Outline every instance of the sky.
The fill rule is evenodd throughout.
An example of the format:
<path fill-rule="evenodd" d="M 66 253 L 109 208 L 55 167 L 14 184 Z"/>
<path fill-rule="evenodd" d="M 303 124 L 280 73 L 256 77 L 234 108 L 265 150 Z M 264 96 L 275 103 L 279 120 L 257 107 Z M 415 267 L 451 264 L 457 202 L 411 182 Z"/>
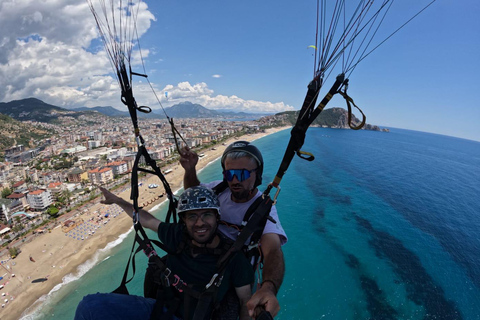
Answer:
<path fill-rule="evenodd" d="M 200 104 L 210 109 L 232 109 L 237 111 L 270 113 L 300 109 L 314 71 L 314 49 L 316 29 L 316 1 L 254 0 L 155 1 L 146 0 L 139 6 L 137 24 L 143 67 L 137 49 L 133 52 L 132 71 L 146 74 L 163 107 L 168 107 L 184 101 Z M 390 127 L 424 131 L 480 141 L 480 99 L 478 74 L 480 70 L 479 52 L 480 46 L 480 0 L 438 0 L 362 61 L 349 77 L 348 93 L 367 116 L 367 123 Z M 0 102 L 6 102 L 33 97 L 64 108 L 104 106 L 127 110 L 120 100 L 120 90 L 99 36 L 93 16 L 85 0 L 0 0 Z M 402 0 L 394 2 L 379 31 L 377 44 L 432 0 Z M 132 86 L 138 104 L 157 109 L 161 108 L 145 78 L 136 77 Z M 326 107 L 347 107 L 343 99 L 336 97 Z M 330 77 L 325 80 L 325 89 L 331 86 L 338 71 L 334 68 Z"/>

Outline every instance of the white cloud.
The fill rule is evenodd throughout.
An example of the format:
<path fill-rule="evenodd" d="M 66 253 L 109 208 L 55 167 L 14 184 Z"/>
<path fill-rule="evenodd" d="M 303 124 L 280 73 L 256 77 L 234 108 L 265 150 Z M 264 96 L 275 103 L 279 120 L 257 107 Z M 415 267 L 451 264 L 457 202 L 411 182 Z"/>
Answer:
<path fill-rule="evenodd" d="M 214 91 L 208 88 L 207 84 L 203 82 L 192 85 L 188 82 L 182 82 L 175 86 L 173 85 L 167 85 L 161 90 L 162 102 L 165 106 L 170 106 L 182 102 L 187 101 L 200 104 L 207 108 L 217 110 L 232 110 L 248 112 L 278 112 L 290 110 L 295 110 L 292 106 L 286 105 L 282 102 L 273 103 L 268 101 L 266 102 L 250 100 L 246 100 L 236 96 L 214 95 Z M 168 100 L 164 94 L 166 90 L 168 93 Z"/>
<path fill-rule="evenodd" d="M 111 106 L 121 109 L 125 109 L 120 100 L 120 90 L 107 55 L 98 39 L 97 27 L 86 0 L 2 0 L 0 4 L 0 100 L 5 102 L 33 97 L 55 105 L 67 107 L 94 106 Z M 274 112 L 294 109 L 282 103 L 262 102 L 243 99 L 234 95 L 230 96 L 215 95 L 205 82 L 193 84 L 181 82 L 176 85 L 167 85 L 162 89 L 153 84 L 161 101 L 167 106 L 184 101 L 200 104 L 210 109 L 234 109 L 240 111 L 257 111 Z M 157 101 L 148 84 L 141 78 L 135 78 L 134 93 L 139 105 L 148 105 L 154 108 L 159 108 Z M 147 32 L 155 18 L 142 1 L 138 8 L 137 27 L 139 36 Z M 131 56 L 135 71 L 142 72 L 139 51 L 133 50 Z M 142 53 L 144 60 L 157 51 L 153 45 L 151 49 L 143 47 Z M 212 78 L 221 78 L 220 74 L 213 74 Z M 155 61 L 164 61 L 160 57 L 155 57 Z M 137 0 L 122 3 L 137 3 Z M 168 90 L 168 100 L 164 95 Z M 152 75 L 156 70 L 149 70 Z M 101 0 L 91 0 L 96 3 Z"/>
<path fill-rule="evenodd" d="M 95 101 L 112 105 L 105 97 L 119 97 L 119 88 L 116 80 L 109 75 L 112 71 L 107 55 L 104 50 L 88 49 L 94 39 L 98 37 L 95 21 L 85 0 L 19 0 L 0 3 L 0 30 L 9 30 L 8 34 L 0 35 L 0 101 L 6 101 L 34 97 L 55 105 L 70 106 L 92 105 Z M 141 3 L 138 13 L 137 30 L 140 35 L 147 31 L 154 16 L 149 12 L 145 3 Z M 132 65 L 140 64 L 138 51 L 133 50 L 132 55 Z M 146 48 L 142 53 L 145 58 L 149 52 Z"/>

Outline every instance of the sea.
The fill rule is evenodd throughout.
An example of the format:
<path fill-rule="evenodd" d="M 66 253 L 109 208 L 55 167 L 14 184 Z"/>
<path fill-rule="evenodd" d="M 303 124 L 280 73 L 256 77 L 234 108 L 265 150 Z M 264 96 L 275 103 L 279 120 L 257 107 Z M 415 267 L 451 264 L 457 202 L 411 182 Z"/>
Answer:
<path fill-rule="evenodd" d="M 278 295 L 281 310 L 275 319 L 480 319 L 480 142 L 429 133 L 390 128 L 390 132 L 362 131 L 321 128 L 309 128 L 303 149 L 315 155 L 314 162 L 295 157 L 281 182 L 277 205 L 280 218 L 289 240 L 283 247 L 286 266 L 285 278 Z M 119 285 L 133 241 L 131 230 L 97 253 L 96 257 L 80 266 L 77 273 L 66 276 L 63 282 L 29 309 L 23 319 L 73 319 L 76 307 L 83 296 L 91 293 L 112 291 Z M 290 136 L 288 129 L 254 141 L 264 155 L 266 165 L 261 190 L 274 178 Z M 138 255 L 136 259 L 136 274 L 128 286 L 132 294 L 142 294 L 146 257 Z M 222 178 L 218 159 L 200 172 L 200 180 L 205 181 Z M 161 206 L 153 212 L 160 217 L 164 214 L 165 208 Z"/>

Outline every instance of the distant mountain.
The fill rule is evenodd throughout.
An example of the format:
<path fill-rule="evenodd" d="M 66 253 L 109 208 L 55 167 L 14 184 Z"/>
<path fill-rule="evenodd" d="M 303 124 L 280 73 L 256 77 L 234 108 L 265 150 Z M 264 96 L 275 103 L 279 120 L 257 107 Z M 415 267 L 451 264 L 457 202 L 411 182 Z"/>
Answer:
<path fill-rule="evenodd" d="M 216 118 L 222 115 L 217 111 L 208 109 L 204 107 L 199 104 L 194 104 L 190 102 L 182 102 L 184 103 L 177 104 L 169 108 L 165 108 L 165 111 L 169 117 L 174 118 Z M 155 113 L 164 115 L 163 110 L 155 110 Z"/>
<path fill-rule="evenodd" d="M 313 121 L 312 126 L 321 126 L 333 128 L 342 128 L 347 129 L 349 128 L 348 121 L 348 110 L 341 108 L 332 108 L 323 110 L 317 118 Z M 275 115 L 276 122 L 285 124 L 294 125 L 299 114 L 299 111 L 288 111 L 286 112 L 279 113 Z M 382 131 L 390 131 L 387 129 L 382 129 L 378 126 L 369 124 L 365 124 L 363 129 L 367 130 Z M 362 122 L 352 114 L 352 125 L 357 126 Z"/>
<path fill-rule="evenodd" d="M 29 120 L 43 122 L 55 122 L 60 116 L 70 116 L 76 118 L 86 113 L 96 112 L 111 117 L 131 117 L 126 106 L 123 110 L 119 110 L 110 106 L 98 106 L 90 108 L 86 107 L 67 109 L 48 104 L 38 99 L 32 98 L 17 100 L 6 103 L 0 103 L 0 113 L 7 115 L 19 121 L 25 121 Z M 190 102 L 184 102 L 164 109 L 168 116 L 172 118 L 214 118 L 247 119 L 258 119 L 266 114 L 257 114 L 241 112 L 237 112 L 233 110 L 224 110 L 220 111 L 208 109 L 199 104 L 195 104 Z M 165 112 L 161 109 L 157 109 L 148 114 L 139 112 L 137 114 L 139 118 L 158 119 L 165 119 Z"/>
<path fill-rule="evenodd" d="M 103 114 L 110 117 L 128 117 L 130 116 L 128 111 L 121 111 L 117 109 L 110 106 L 100 107 L 102 106 L 98 106 L 90 108 L 86 107 L 74 108 L 70 110 L 77 111 L 95 111 Z"/>
<path fill-rule="evenodd" d="M 0 102 L 0 113 L 6 115 L 19 121 L 35 121 L 49 123 L 54 122 L 55 124 L 60 117 L 68 116 L 76 118 L 86 114 L 85 111 L 75 111 L 48 104 L 36 98 L 26 98 L 28 99 L 16 100 L 6 103 Z"/>
<path fill-rule="evenodd" d="M 10 102 L 4 103 L 0 103 L 0 113 L 7 115 L 10 117 L 20 121 L 28 121 L 26 120 L 45 122 L 49 122 L 53 119 L 58 118 L 59 114 L 62 114 L 72 112 L 65 109 L 55 106 L 46 103 L 40 100 L 33 98 L 26 99 L 20 100 L 15 100 Z"/>
<path fill-rule="evenodd" d="M 165 111 L 169 117 L 176 118 L 213 118 L 218 117 L 222 114 L 214 110 L 210 110 L 198 104 L 194 104 L 190 102 L 182 102 L 184 103 L 177 104 L 171 107 L 165 109 Z M 90 108 L 84 107 L 71 109 L 77 111 L 97 111 L 105 115 L 112 117 L 130 117 L 129 111 L 121 111 L 110 106 L 104 107 L 97 106 Z M 152 112 L 147 114 L 139 112 L 137 114 L 139 118 L 165 118 L 165 113 L 161 108 L 156 110 L 152 110 Z M 126 106 L 124 110 L 127 110 Z"/>
<path fill-rule="evenodd" d="M 199 104 L 194 104 L 190 102 L 183 102 L 168 108 L 165 108 L 165 112 L 172 118 L 233 118 L 231 119 L 240 118 L 244 119 L 246 118 L 257 119 L 261 117 L 267 115 L 264 113 L 254 113 L 238 112 L 234 110 L 225 109 L 221 110 L 214 110 L 206 108 Z M 163 110 L 154 110 L 153 112 L 160 115 L 164 115 Z"/>

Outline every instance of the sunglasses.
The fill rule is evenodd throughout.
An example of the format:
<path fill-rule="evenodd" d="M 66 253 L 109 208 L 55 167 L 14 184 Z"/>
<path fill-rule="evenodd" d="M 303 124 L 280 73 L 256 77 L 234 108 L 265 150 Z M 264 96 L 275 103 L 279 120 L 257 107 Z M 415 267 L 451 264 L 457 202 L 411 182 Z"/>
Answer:
<path fill-rule="evenodd" d="M 252 170 L 244 169 L 238 169 L 224 170 L 223 172 L 224 176 L 227 181 L 231 182 L 235 176 L 239 182 L 241 182 L 250 178 L 252 172 L 256 171 L 258 169 L 256 168 Z"/>

